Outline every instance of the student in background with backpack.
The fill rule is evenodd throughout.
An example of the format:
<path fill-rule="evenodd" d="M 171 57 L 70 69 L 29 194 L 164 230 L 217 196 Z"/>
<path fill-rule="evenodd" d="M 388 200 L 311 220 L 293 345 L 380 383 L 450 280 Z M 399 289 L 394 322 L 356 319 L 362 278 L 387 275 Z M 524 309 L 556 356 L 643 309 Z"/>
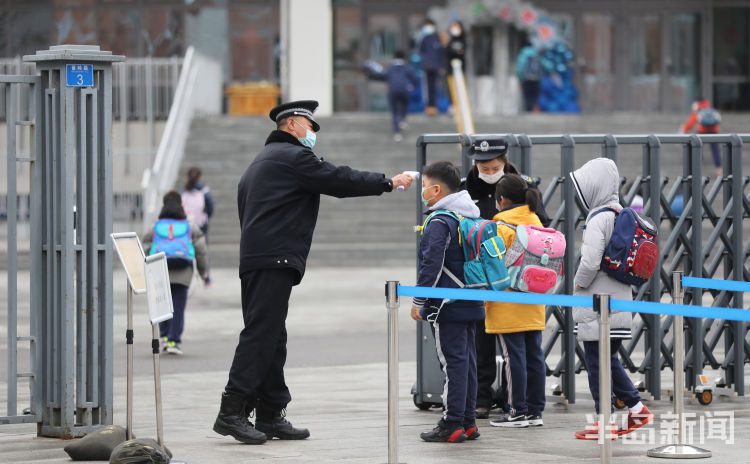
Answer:
<path fill-rule="evenodd" d="M 486 315 L 485 324 L 487 334 L 497 334 L 497 342 L 505 359 L 504 372 L 508 386 L 508 397 L 509 413 L 498 418 L 489 421 L 491 426 L 517 428 L 543 425 L 542 415 L 546 401 L 545 393 L 546 367 L 542 345 L 542 334 L 545 328 L 545 305 L 535 305 L 492 302 L 485 302 Z M 496 199 L 499 212 L 492 220 L 498 221 L 498 235 L 503 238 L 507 251 L 515 239 L 516 231 L 512 226 L 527 224 L 543 226 L 535 212 L 540 201 L 538 192 L 527 185 L 526 181 L 516 174 L 507 174 L 501 178 L 496 187 Z"/>
<path fill-rule="evenodd" d="M 201 169 L 197 167 L 190 167 L 187 172 L 187 179 L 183 191 L 181 192 L 182 204 L 188 219 L 198 226 L 202 232 L 205 238 L 206 245 L 208 245 L 208 241 L 209 221 L 214 211 L 214 201 L 209 188 L 203 181 L 203 177 Z M 206 275 L 206 283 L 210 284 L 210 278 L 207 270 Z"/>
<path fill-rule="evenodd" d="M 697 122 L 697 132 L 700 134 L 712 134 L 719 133 L 721 118 L 720 113 L 712 107 L 710 101 L 699 96 L 693 104 L 691 109 L 691 113 L 686 122 L 680 126 L 680 133 L 688 133 Z M 721 177 L 722 173 L 719 144 L 710 144 L 716 175 Z"/>
<path fill-rule="evenodd" d="M 399 142 L 403 139 L 402 130 L 407 127 L 406 118 L 408 108 L 410 92 L 415 88 L 418 81 L 410 66 L 405 60 L 405 54 L 403 50 L 397 50 L 394 54 L 394 58 L 387 71 L 388 100 L 392 115 L 393 135 L 394 141 Z"/>
<path fill-rule="evenodd" d="M 616 164 L 610 159 L 596 157 L 569 175 L 581 202 L 588 211 L 581 247 L 581 260 L 574 279 L 576 295 L 609 294 L 613 299 L 632 300 L 631 286 L 612 277 L 601 269 L 602 258 L 614 231 L 616 214 L 608 208 L 619 211 L 623 209 L 619 202 L 618 188 L 620 177 Z M 617 435 L 629 433 L 652 420 L 654 416 L 648 408 L 641 403 L 640 395 L 621 364 L 617 353 L 624 339 L 631 339 L 632 313 L 613 311 L 611 315 L 611 362 L 612 388 L 615 395 L 629 407 L 626 427 L 615 430 Z M 599 414 L 599 335 L 598 316 L 592 308 L 573 308 L 573 317 L 576 324 L 577 338 L 583 342 L 590 390 L 595 403 L 596 414 Z M 599 421 L 593 426 L 574 433 L 577 439 L 599 440 Z"/>
<path fill-rule="evenodd" d="M 184 316 L 189 288 L 193 275 L 195 263 L 199 274 L 204 280 L 206 279 L 207 261 L 206 244 L 204 236 L 200 228 L 188 219 L 182 205 L 182 198 L 179 192 L 173 190 L 166 193 L 163 199 L 163 206 L 157 221 L 150 231 L 142 237 L 142 242 L 149 255 L 164 251 L 167 256 L 174 314 L 172 319 L 160 323 L 160 336 L 164 343 L 163 350 L 170 354 L 182 355 L 181 338 L 184 327 Z"/>
<path fill-rule="evenodd" d="M 475 349 L 475 322 L 484 318 L 483 302 L 458 300 L 452 302 L 436 299 L 414 298 L 410 316 L 416 321 L 429 320 L 435 338 L 436 348 L 441 367 L 446 377 L 443 395 L 443 416 L 434 429 L 421 433 L 421 439 L 430 442 L 458 442 L 479 438 L 479 433 L 475 419 L 477 380 Z M 422 178 L 422 202 L 433 212 L 423 227 L 418 253 L 418 269 L 417 286 L 458 288 L 458 284 L 451 278 L 451 274 L 464 282 L 464 252 L 459 239 L 459 222 L 455 217 L 479 218 L 479 211 L 467 191 L 459 191 L 461 178 L 458 169 L 447 160 L 429 164 L 424 170 Z"/>

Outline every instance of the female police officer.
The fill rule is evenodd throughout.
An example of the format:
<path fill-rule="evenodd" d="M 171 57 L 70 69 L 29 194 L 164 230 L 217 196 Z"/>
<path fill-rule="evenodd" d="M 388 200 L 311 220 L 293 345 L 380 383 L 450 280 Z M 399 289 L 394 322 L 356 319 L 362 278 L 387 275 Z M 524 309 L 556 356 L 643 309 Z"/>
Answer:
<path fill-rule="evenodd" d="M 238 205 L 241 228 L 239 275 L 241 279 L 244 328 L 241 332 L 218 415 L 213 428 L 220 435 L 230 435 L 243 443 L 260 444 L 273 437 L 281 439 L 303 439 L 309 436 L 309 430 L 292 427 L 282 413 L 291 398 L 284 377 L 287 335 L 285 325 L 291 288 L 301 282 L 317 218 L 321 194 L 342 197 L 378 195 L 398 187 L 408 188 L 413 180 L 410 176 L 401 174 L 389 179 L 382 174 L 355 170 L 345 166 L 336 166 L 317 157 L 312 150 L 320 126 L 312 116 L 319 102 L 308 100 L 285 103 L 272 109 L 269 116 L 278 126 L 265 141 L 265 147 L 248 167 L 238 184 Z M 255 427 L 247 420 L 253 409 L 257 413 Z"/>

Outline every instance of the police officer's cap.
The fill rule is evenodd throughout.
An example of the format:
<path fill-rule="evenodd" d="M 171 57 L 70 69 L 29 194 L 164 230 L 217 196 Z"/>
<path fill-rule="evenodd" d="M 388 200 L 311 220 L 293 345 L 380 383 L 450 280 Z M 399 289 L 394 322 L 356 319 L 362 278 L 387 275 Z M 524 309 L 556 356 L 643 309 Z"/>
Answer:
<path fill-rule="evenodd" d="M 473 139 L 469 148 L 469 156 L 476 161 L 485 161 L 494 159 L 507 153 L 508 148 L 508 144 L 505 138 L 501 136 L 488 136 L 486 137 L 478 137 Z"/>
<path fill-rule="evenodd" d="M 281 104 L 272 109 L 269 114 L 270 119 L 277 123 L 281 120 L 293 116 L 302 116 L 308 119 L 312 124 L 313 130 L 316 132 L 320 130 L 319 124 L 314 120 L 313 115 L 319 104 L 318 101 L 312 100 L 301 100 L 299 101 L 294 101 Z"/>

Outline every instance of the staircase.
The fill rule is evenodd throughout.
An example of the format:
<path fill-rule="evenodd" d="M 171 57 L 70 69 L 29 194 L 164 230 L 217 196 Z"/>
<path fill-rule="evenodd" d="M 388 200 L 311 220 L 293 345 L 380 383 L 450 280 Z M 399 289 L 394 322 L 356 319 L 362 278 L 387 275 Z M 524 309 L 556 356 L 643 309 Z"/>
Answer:
<path fill-rule="evenodd" d="M 418 192 L 412 191 L 385 194 L 380 197 L 338 199 L 322 195 L 319 216 L 308 264 L 312 266 L 360 266 L 409 265 L 415 261 L 415 211 Z M 210 224 L 210 256 L 214 267 L 238 267 L 240 233 L 236 199 L 238 181 L 275 126 L 267 117 L 219 117 L 194 120 L 179 179 L 184 179 L 184 172 L 192 165 L 200 166 L 216 200 L 216 210 Z M 419 134 L 456 132 L 455 125 L 450 117 L 409 116 L 410 127 L 401 143 L 393 142 L 388 115 L 381 113 L 356 113 L 320 118 L 321 129 L 314 152 L 335 164 L 384 173 L 389 176 L 415 168 L 416 138 Z M 477 118 L 476 125 L 478 133 L 526 133 L 533 134 L 592 133 L 634 134 L 641 133 L 673 133 L 682 121 L 683 115 L 618 113 L 606 115 L 553 115 L 539 114 L 505 117 Z M 541 177 L 544 185 L 560 171 L 559 146 L 535 148 L 533 174 Z M 620 174 L 630 177 L 641 172 L 640 146 L 621 147 Z M 428 161 L 445 159 L 460 163 L 460 150 L 457 145 L 429 146 Z M 682 173 L 680 153 L 662 152 L 664 174 L 672 176 Z M 744 115 L 727 114 L 721 127 L 724 132 L 745 132 Z M 600 146 L 581 146 L 576 149 L 576 166 L 602 152 Z M 710 170 L 710 154 L 704 157 L 704 167 Z"/>

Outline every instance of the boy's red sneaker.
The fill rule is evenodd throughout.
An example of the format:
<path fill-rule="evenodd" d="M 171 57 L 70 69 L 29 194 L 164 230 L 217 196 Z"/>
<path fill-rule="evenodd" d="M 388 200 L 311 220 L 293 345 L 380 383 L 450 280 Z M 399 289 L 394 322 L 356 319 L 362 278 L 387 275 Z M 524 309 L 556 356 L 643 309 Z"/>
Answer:
<path fill-rule="evenodd" d="M 654 419 L 654 414 L 644 405 L 640 411 L 636 413 L 630 412 L 628 414 L 627 429 L 621 429 L 617 432 L 620 436 L 631 432 L 636 429 L 641 427 L 649 422 Z"/>
<path fill-rule="evenodd" d="M 455 424 L 450 424 L 443 419 L 442 418 L 432 430 L 421 433 L 421 437 L 424 441 L 431 442 L 440 442 L 459 443 L 466 440 L 467 436 L 461 423 Z"/>
<path fill-rule="evenodd" d="M 597 421 L 590 427 L 584 430 L 578 431 L 574 434 L 577 439 L 592 440 L 599 440 L 599 422 Z M 610 433 L 611 439 L 616 439 L 619 433 L 614 423 L 610 423 L 610 428 L 611 432 Z"/>

